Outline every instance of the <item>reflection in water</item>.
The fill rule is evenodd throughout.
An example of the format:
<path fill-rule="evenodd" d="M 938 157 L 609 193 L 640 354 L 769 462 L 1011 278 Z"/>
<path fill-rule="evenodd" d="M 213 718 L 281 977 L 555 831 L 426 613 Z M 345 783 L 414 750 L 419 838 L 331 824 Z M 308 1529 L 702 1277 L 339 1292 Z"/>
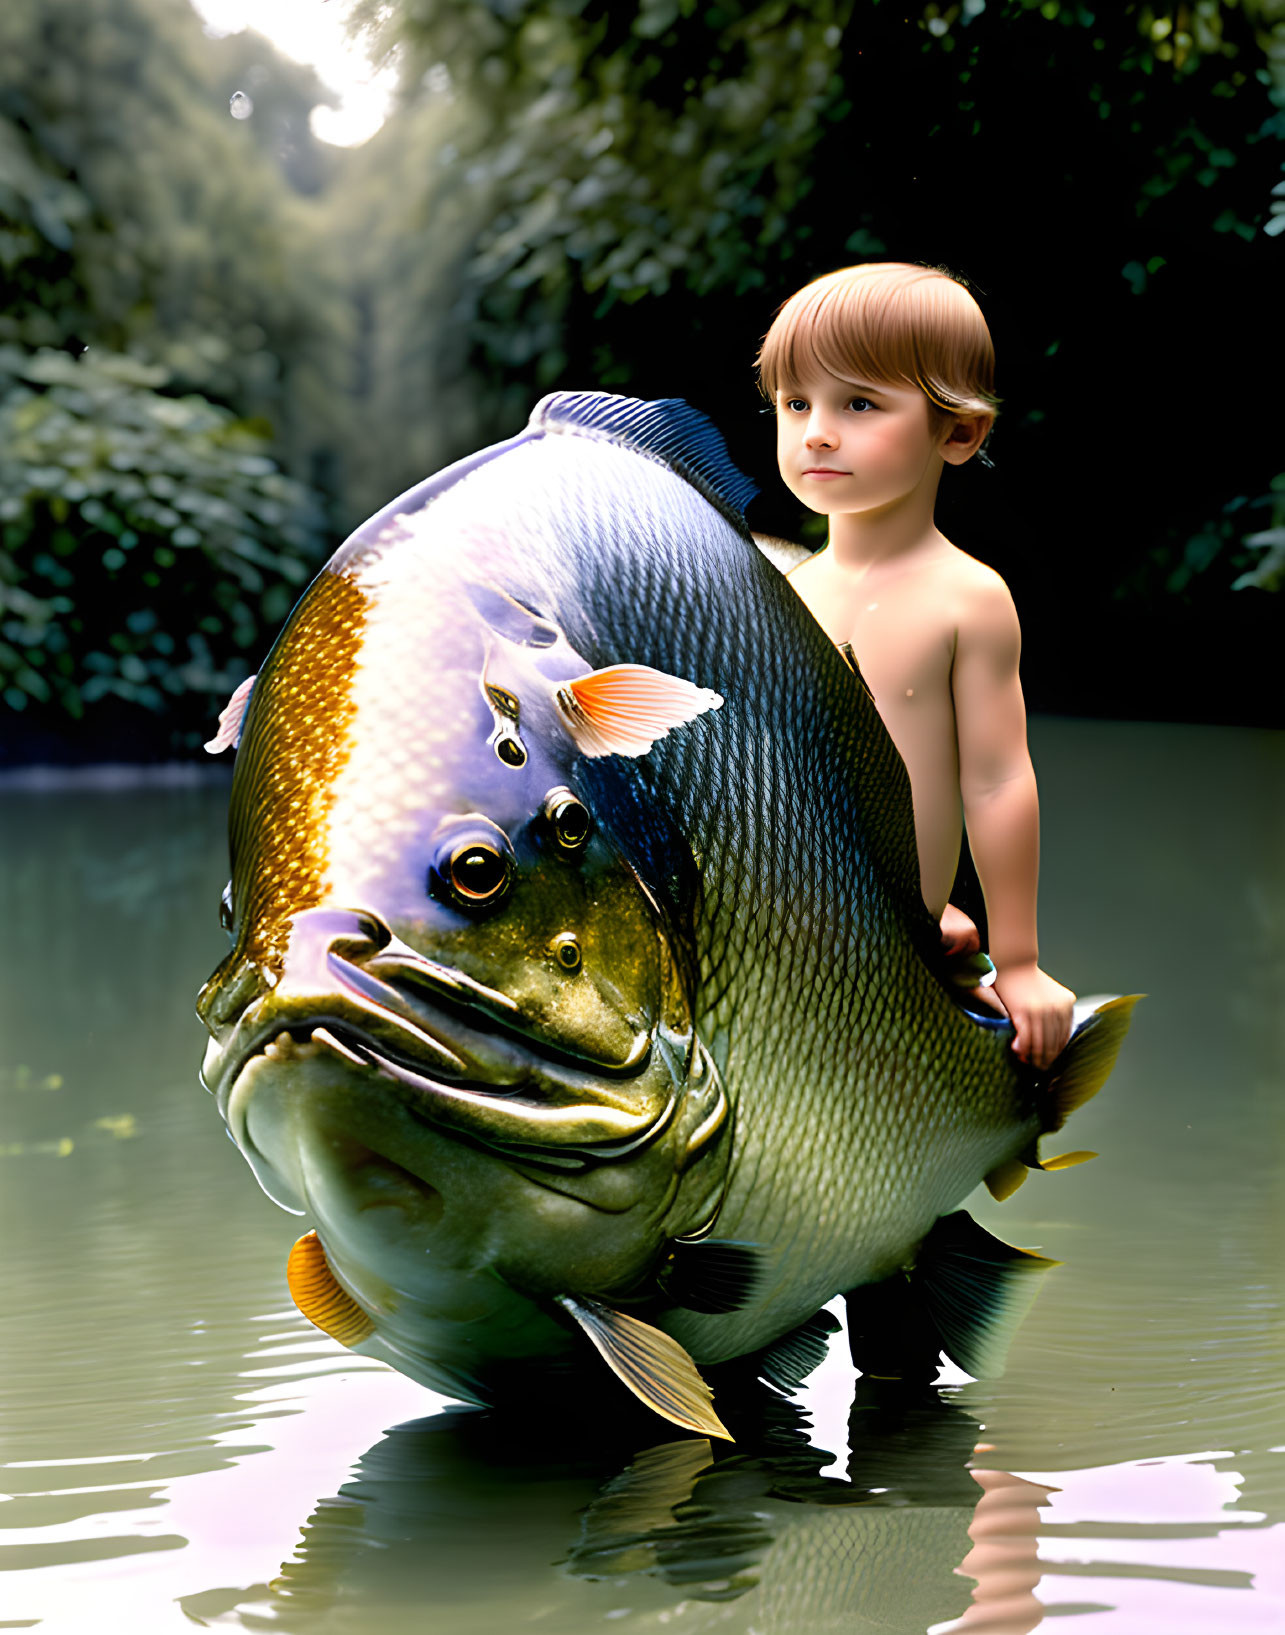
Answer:
<path fill-rule="evenodd" d="M 1150 992 L 1109 1090 L 1076 1115 L 1076 1138 L 1104 1156 L 1063 1176 L 1034 1176 L 1009 1203 L 969 1205 L 997 1236 L 1062 1257 L 1014 1344 L 1006 1377 L 900 1401 L 859 1396 L 837 1355 L 803 1394 L 814 1445 L 790 1404 L 744 1404 L 733 1448 L 667 1441 L 655 1425 L 613 1424 L 603 1441 L 558 1445 L 538 1409 L 518 1424 L 460 1410 L 339 1350 L 288 1309 L 283 1266 L 300 1224 L 257 1195 L 191 1070 L 203 1037 L 191 1000 L 225 943 L 216 908 L 226 873 L 223 793 L 212 789 L 0 792 L 0 1539 L 0 1627 L 34 1625 L 44 1635 L 269 1628 L 281 1635 L 480 1635 L 612 1628 L 766 1635 L 784 1630 L 1013 1630 L 1040 1616 L 1061 1635 L 1204 1635 L 1285 1628 L 1285 1354 L 1279 1245 L 1285 1238 L 1280 986 L 1285 967 L 1284 741 L 1270 734 L 1042 721 L 1031 732 L 1045 802 L 1044 939 L 1048 965 L 1077 987 Z"/>
<path fill-rule="evenodd" d="M 613 1611 L 655 1615 L 666 1627 L 689 1632 L 755 1630 L 761 1635 L 874 1635 L 874 1631 L 918 1631 L 963 1616 L 958 1628 L 1021 1635 L 1038 1625 L 1044 1610 L 1030 1593 L 1040 1576 L 1036 1555 L 1037 1512 L 1050 1490 L 1002 1473 L 969 1470 L 978 1425 L 933 1391 L 903 1398 L 894 1388 L 860 1391 L 852 1410 L 847 1478 L 821 1475 L 831 1455 L 811 1445 L 804 1410 L 763 1389 L 736 1399 L 723 1386 L 735 1448 L 684 1438 L 632 1451 L 617 1438 L 589 1453 L 497 1413 L 461 1410 L 394 1429 L 360 1461 L 353 1480 L 308 1518 L 297 1554 L 257 1596 L 206 1594 L 183 1600 L 191 1617 L 209 1619 L 236 1613 L 245 1628 L 362 1632 L 378 1604 L 384 1629 L 410 1629 L 421 1608 L 433 1608 L 451 1630 L 499 1630 L 539 1581 L 540 1620 L 560 1632 L 595 1625 Z"/>

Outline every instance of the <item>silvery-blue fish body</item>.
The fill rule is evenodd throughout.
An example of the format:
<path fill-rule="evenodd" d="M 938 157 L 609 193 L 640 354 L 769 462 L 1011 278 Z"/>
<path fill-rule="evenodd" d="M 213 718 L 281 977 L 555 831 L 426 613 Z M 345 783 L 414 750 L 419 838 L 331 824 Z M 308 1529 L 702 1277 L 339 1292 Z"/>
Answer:
<path fill-rule="evenodd" d="M 1007 1031 L 962 1010 L 933 956 L 935 930 L 921 899 L 906 773 L 862 685 L 743 528 L 746 487 L 703 420 L 684 406 L 569 394 L 544 400 L 525 431 L 402 496 L 352 536 L 309 588 L 253 686 L 232 791 L 231 953 L 204 990 L 200 1008 L 213 1036 L 204 1075 L 266 1191 L 312 1217 L 344 1321 L 331 1331 L 434 1385 L 485 1401 L 540 1361 L 558 1368 L 598 1348 L 620 1374 L 621 1335 L 668 1333 L 699 1365 L 765 1349 L 837 1294 L 908 1272 L 929 1232 L 986 1176 L 1037 1159 L 1033 1144 L 1104 1077 L 1059 1091 L 1022 1074 Z M 568 688 L 615 666 L 643 666 L 703 690 L 707 705 L 640 755 L 602 754 Z M 700 1240 L 714 1237 L 757 1261 L 738 1298 L 702 1299 Z"/>

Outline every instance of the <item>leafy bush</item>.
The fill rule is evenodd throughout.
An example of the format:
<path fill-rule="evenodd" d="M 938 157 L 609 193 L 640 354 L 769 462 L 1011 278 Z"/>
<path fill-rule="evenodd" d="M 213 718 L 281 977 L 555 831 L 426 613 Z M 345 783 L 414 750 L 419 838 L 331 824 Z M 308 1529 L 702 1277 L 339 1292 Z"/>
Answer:
<path fill-rule="evenodd" d="M 1256 498 L 1237 496 L 1225 505 L 1218 517 L 1182 542 L 1154 547 L 1136 579 L 1122 586 L 1122 593 L 1151 595 L 1160 589 L 1189 601 L 1199 591 L 1215 595 L 1226 589 L 1285 591 L 1285 472 L 1273 478 L 1269 492 Z"/>
<path fill-rule="evenodd" d="M 313 496 L 266 457 L 264 430 L 199 396 L 166 396 L 167 373 L 127 356 L 87 353 L 78 361 L 51 349 L 28 354 L 11 347 L 0 350 L 0 498 L 0 694 L 10 710 L 47 706 L 79 718 L 97 701 L 111 697 L 175 719 L 180 742 L 194 743 L 280 623 L 321 551 L 320 517 Z"/>

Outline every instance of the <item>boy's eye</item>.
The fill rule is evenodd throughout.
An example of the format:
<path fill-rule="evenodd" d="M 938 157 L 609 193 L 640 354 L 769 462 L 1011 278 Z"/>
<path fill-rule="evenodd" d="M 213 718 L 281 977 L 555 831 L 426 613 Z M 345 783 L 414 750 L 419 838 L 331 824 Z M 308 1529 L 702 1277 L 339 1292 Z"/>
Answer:
<path fill-rule="evenodd" d="M 860 412 L 870 409 L 874 409 L 874 405 L 867 399 L 863 397 L 854 397 L 849 403 L 849 408 Z"/>
<path fill-rule="evenodd" d="M 806 400 L 796 397 L 787 400 L 786 406 L 790 411 L 797 412 L 806 412 L 809 406 Z"/>

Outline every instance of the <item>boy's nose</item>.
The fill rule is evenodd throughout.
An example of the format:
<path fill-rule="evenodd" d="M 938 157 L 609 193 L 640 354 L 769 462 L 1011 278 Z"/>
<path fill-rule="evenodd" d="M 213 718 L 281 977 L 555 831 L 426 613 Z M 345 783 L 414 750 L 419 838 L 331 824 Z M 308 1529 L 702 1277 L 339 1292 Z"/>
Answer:
<path fill-rule="evenodd" d="M 810 448 L 823 447 L 829 448 L 836 446 L 836 439 L 831 428 L 827 422 L 815 417 L 809 421 L 805 437 L 805 446 Z"/>

